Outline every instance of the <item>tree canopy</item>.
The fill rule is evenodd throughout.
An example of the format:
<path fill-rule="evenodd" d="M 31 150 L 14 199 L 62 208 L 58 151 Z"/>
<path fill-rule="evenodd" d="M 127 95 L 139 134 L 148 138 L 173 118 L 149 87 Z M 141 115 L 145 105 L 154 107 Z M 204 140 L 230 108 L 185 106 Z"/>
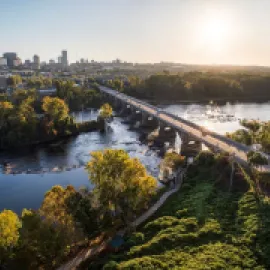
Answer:
<path fill-rule="evenodd" d="M 104 211 L 104 215 L 108 214 L 112 214 L 122 219 L 125 223 L 129 221 L 138 210 L 147 205 L 148 201 L 155 192 L 156 188 L 156 181 L 152 176 L 148 175 L 145 168 L 137 158 L 130 158 L 126 152 L 122 150 L 118 150 L 106 149 L 107 150 L 92 152 L 91 155 L 92 159 L 87 165 L 88 172 L 90 181 L 95 185 L 93 192 L 97 198 L 102 210 Z"/>

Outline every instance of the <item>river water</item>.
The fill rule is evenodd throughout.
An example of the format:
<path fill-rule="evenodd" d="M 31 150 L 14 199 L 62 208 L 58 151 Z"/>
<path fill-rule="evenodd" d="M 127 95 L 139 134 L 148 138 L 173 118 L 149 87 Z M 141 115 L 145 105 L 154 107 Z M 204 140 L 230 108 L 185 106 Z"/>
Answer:
<path fill-rule="evenodd" d="M 111 124 L 109 129 L 104 135 L 97 132 L 85 133 L 53 145 L 43 145 L 27 151 L 22 151 L 14 153 L 8 152 L 0 153 L 0 161 L 1 165 L 5 161 L 11 164 L 9 168 L 1 167 L 0 176 L 0 211 L 4 209 L 11 209 L 19 214 L 23 208 L 28 208 L 37 209 L 40 205 L 44 197 L 44 193 L 54 185 L 58 184 L 64 186 L 70 184 L 78 188 L 84 186 L 91 188 L 87 173 L 84 168 L 87 163 L 90 159 L 90 152 L 107 148 L 113 148 L 124 149 L 133 157 L 138 157 L 152 175 L 157 177 L 159 173 L 158 167 L 160 160 L 157 153 L 146 146 L 139 141 L 139 135 L 136 131 L 131 131 L 127 125 L 122 123 L 122 119 L 116 117 Z M 224 134 L 229 131 L 234 131 L 240 127 L 238 119 L 246 118 L 253 119 L 270 120 L 270 103 L 256 104 L 227 104 L 218 109 L 222 112 L 222 117 L 209 118 L 208 111 L 209 111 L 205 105 L 194 104 L 190 105 L 172 105 L 163 107 L 163 110 L 170 112 L 195 122 L 219 133 Z M 97 112 L 86 112 L 74 114 L 77 121 L 84 121 L 96 118 Z M 227 114 L 230 115 L 230 120 L 223 116 Z"/>

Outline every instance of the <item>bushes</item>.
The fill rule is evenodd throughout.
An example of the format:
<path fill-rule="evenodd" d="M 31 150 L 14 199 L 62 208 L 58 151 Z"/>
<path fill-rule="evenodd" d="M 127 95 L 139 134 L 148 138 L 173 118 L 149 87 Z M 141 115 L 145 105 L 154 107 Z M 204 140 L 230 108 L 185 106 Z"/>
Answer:
<path fill-rule="evenodd" d="M 206 166 L 210 166 L 214 164 L 215 160 L 215 157 L 213 153 L 209 151 L 201 151 L 195 159 L 194 162 L 198 165 Z"/>
<path fill-rule="evenodd" d="M 270 263 L 269 255 L 270 249 L 270 204 L 268 200 L 262 201 L 250 187 L 251 181 L 243 172 L 243 177 L 249 187 L 248 191 L 241 189 L 230 193 L 227 189 L 221 189 L 216 183 L 219 178 L 229 181 L 221 165 L 228 165 L 227 157 L 223 155 L 215 156 L 208 152 L 203 152 L 196 158 L 196 162 L 188 169 L 187 177 L 180 191 L 169 198 L 165 205 L 161 207 L 154 218 L 141 228 L 141 237 L 138 242 L 134 241 L 134 245 L 128 248 L 118 262 L 116 269 L 270 269 Z"/>

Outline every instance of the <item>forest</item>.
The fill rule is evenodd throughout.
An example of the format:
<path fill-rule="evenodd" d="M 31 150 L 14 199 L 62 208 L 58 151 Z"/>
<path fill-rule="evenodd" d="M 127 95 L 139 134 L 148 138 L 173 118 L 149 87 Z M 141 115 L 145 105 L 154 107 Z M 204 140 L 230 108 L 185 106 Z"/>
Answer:
<path fill-rule="evenodd" d="M 128 77 L 124 80 L 115 78 L 116 79 L 106 81 L 106 85 L 120 91 L 124 91 L 129 95 L 139 98 L 157 102 L 205 101 L 213 100 L 230 101 L 245 100 L 249 101 L 270 99 L 270 75 L 267 73 L 249 73 L 227 72 L 190 72 L 174 74 L 164 71 L 163 73 L 152 75 L 144 79 L 132 76 Z"/>

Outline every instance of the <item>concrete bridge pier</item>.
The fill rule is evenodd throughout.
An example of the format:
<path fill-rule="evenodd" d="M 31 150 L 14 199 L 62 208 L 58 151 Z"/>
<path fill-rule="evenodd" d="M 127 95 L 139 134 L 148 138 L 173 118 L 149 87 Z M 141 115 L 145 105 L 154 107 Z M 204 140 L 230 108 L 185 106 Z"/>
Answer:
<path fill-rule="evenodd" d="M 191 136 L 187 133 L 182 132 L 180 133 L 179 133 L 181 140 L 181 154 L 187 156 L 196 156 L 202 149 L 202 142 L 195 138 Z"/>
<path fill-rule="evenodd" d="M 173 128 L 162 122 L 160 122 L 159 125 L 158 135 L 155 139 L 155 143 L 161 145 L 165 145 L 166 142 L 168 148 L 170 146 L 173 147 L 175 146 L 176 135 L 176 131 Z"/>
<path fill-rule="evenodd" d="M 141 117 L 140 127 L 145 130 L 150 131 L 154 130 L 158 128 L 159 128 L 159 122 L 155 117 L 151 116 L 146 113 L 142 112 Z"/>
<path fill-rule="evenodd" d="M 131 107 L 131 114 L 129 115 L 128 120 L 134 129 L 135 128 L 140 128 L 140 124 L 142 116 L 142 112 L 139 110 L 133 107 Z"/>
<path fill-rule="evenodd" d="M 119 111 L 119 115 L 122 117 L 126 117 L 132 114 L 132 110 L 131 105 L 125 103 L 121 103 L 120 109 Z"/>

